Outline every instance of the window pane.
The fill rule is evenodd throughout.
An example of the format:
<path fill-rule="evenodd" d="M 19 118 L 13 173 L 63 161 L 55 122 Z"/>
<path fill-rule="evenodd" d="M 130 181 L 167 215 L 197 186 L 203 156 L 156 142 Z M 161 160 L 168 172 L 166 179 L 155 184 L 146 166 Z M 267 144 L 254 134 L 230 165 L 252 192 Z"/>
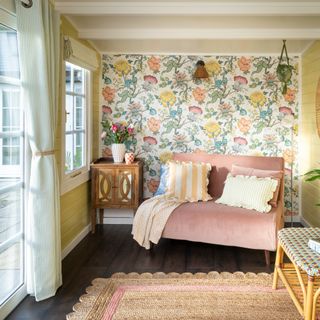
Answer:
<path fill-rule="evenodd" d="M 66 95 L 66 119 L 65 130 L 68 131 L 72 131 L 73 129 L 73 103 L 74 97 L 70 95 Z"/>
<path fill-rule="evenodd" d="M 66 64 L 66 92 L 68 92 L 72 91 L 72 87 L 71 70 L 72 69 L 71 64 L 67 63 Z"/>
<path fill-rule="evenodd" d="M 20 161 L 20 149 L 21 137 L 14 137 L 12 138 L 3 138 L 2 141 L 2 164 L 5 165 L 19 165 Z M 19 176 L 19 170 L 18 168 L 11 168 L 12 174 L 15 176 Z M 12 169 L 16 169 L 16 173 L 14 175 L 14 170 Z"/>
<path fill-rule="evenodd" d="M 20 94 L 17 90 L 17 86 L 12 86 L 0 84 L 0 90 L 2 93 L 2 129 L 5 133 L 5 131 L 19 131 L 21 123 L 21 113 L 19 105 Z"/>
<path fill-rule="evenodd" d="M 82 132 L 81 133 L 77 133 L 74 135 L 75 141 L 75 145 L 74 160 L 74 169 L 76 169 L 81 168 L 84 164 L 84 133 Z"/>
<path fill-rule="evenodd" d="M 18 189 L 14 190 L 0 194 L 0 244 L 12 237 L 17 233 L 21 232 L 22 230 L 21 218 L 20 214 L 21 210 L 21 193 L 20 188 L 16 188 Z M 21 181 L 18 179 L 1 178 L 0 183 L 0 188 L 18 183 Z"/>
<path fill-rule="evenodd" d="M 0 24 L 0 76 L 4 76 L 19 79 L 20 75 L 18 54 L 17 39 L 16 31 L 10 29 Z"/>
<path fill-rule="evenodd" d="M 81 68 L 73 67 L 75 68 L 73 73 L 74 83 L 74 92 L 80 94 L 84 94 L 84 70 Z"/>
<path fill-rule="evenodd" d="M 73 169 L 73 134 L 68 134 L 66 135 L 65 144 L 65 171 L 68 172 L 72 171 Z"/>
<path fill-rule="evenodd" d="M 75 97 L 76 101 L 76 107 L 75 111 L 76 111 L 75 117 L 76 121 L 76 125 L 75 129 L 78 130 L 84 129 L 84 107 L 83 109 L 84 103 L 84 98 L 80 97 L 76 96 L 78 97 Z"/>
<path fill-rule="evenodd" d="M 12 294 L 16 291 L 24 281 L 23 276 L 23 252 L 24 254 L 23 245 L 23 239 L 18 239 L 17 241 L 7 248 L 0 251 L 0 277 L 1 281 L 0 300 L 0 305 Z"/>

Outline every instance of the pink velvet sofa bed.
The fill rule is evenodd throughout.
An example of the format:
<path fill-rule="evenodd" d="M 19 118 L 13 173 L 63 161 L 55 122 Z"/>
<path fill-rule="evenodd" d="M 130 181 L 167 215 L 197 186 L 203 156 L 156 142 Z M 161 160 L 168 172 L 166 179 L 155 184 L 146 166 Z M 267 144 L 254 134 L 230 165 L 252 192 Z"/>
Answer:
<path fill-rule="evenodd" d="M 267 265 L 270 265 L 270 251 L 275 251 L 277 244 L 277 233 L 279 229 L 283 228 L 284 222 L 284 179 L 283 175 L 284 169 L 284 158 L 276 157 L 242 156 L 198 153 L 179 153 L 174 155 L 174 160 L 200 162 L 207 162 L 212 164 L 212 169 L 209 178 L 208 192 L 213 198 L 213 200 L 202 202 L 185 203 L 175 209 L 169 218 L 162 235 L 163 238 L 185 240 L 215 244 L 264 250 Z M 240 166 L 266 170 L 274 170 L 281 171 L 280 188 L 277 207 L 273 207 L 269 213 L 262 213 L 252 210 L 218 204 L 213 201 L 222 195 L 224 185 L 227 175 L 231 170 L 233 164 Z"/>

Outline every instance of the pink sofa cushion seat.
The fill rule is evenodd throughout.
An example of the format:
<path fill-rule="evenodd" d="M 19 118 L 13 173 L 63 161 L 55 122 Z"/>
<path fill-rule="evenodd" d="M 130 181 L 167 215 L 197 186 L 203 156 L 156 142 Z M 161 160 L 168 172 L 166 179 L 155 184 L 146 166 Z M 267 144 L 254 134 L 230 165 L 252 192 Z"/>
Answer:
<path fill-rule="evenodd" d="M 277 244 L 277 233 L 279 229 L 283 228 L 284 220 L 283 221 L 284 203 L 283 199 L 284 189 L 283 179 L 284 165 L 284 158 L 276 157 L 240 156 L 231 155 L 209 154 L 201 152 L 202 153 L 186 153 L 174 154 L 174 160 L 183 161 L 206 162 L 212 164 L 213 168 L 209 176 L 208 193 L 215 199 L 221 196 L 224 187 L 224 183 L 229 172 L 231 172 L 233 163 L 239 166 L 264 170 L 269 170 L 280 171 L 280 188 L 277 207 L 272 209 L 269 213 L 262 213 L 252 210 L 229 206 L 215 203 L 213 200 L 207 202 L 185 203 L 174 210 L 168 220 L 162 235 L 163 237 L 168 238 L 194 241 L 264 250 L 275 251 Z"/>
<path fill-rule="evenodd" d="M 163 232 L 162 237 L 167 238 L 193 241 L 225 245 L 242 247 L 254 249 L 260 249 L 272 251 L 276 251 L 277 233 L 276 226 L 280 208 L 274 208 L 267 214 L 251 210 L 219 204 L 212 201 L 193 203 L 185 203 L 174 210 L 169 219 Z"/>

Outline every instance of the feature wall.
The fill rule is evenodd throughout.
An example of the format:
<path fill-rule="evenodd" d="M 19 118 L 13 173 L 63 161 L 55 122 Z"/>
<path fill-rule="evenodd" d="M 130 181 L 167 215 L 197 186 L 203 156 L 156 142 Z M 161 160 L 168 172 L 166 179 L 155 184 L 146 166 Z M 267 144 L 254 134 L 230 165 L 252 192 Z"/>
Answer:
<path fill-rule="evenodd" d="M 102 66 L 101 108 L 102 118 L 117 122 L 132 123 L 137 131 L 134 140 L 127 144 L 127 148 L 135 152 L 136 156 L 144 160 L 144 196 L 149 198 L 158 187 L 160 164 L 171 158 L 173 152 L 191 152 L 204 151 L 211 153 L 275 156 L 281 156 L 285 158 L 286 170 L 285 203 L 287 214 L 298 214 L 298 175 L 296 159 L 297 155 L 297 129 L 299 104 L 298 57 L 292 57 L 290 62 L 294 67 L 292 80 L 285 95 L 281 94 L 281 85 L 276 78 L 276 69 L 279 57 L 267 56 L 195 56 L 169 55 L 165 56 L 147 55 L 102 55 Z M 204 60 L 210 77 L 206 80 L 194 80 L 192 76 L 197 60 Z M 293 174 L 293 210 L 291 210 L 291 169 Z M 110 147 L 103 146 L 101 155 L 110 155 Z"/>

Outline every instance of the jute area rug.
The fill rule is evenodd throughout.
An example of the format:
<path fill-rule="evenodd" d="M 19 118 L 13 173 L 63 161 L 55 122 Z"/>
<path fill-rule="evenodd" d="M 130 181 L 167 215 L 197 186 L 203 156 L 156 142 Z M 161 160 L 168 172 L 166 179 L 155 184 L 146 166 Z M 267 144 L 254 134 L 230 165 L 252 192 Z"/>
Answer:
<path fill-rule="evenodd" d="M 272 290 L 272 275 L 264 273 L 259 274 L 238 272 L 234 273 L 225 273 L 211 272 L 207 274 L 201 273 L 194 274 L 188 273 L 181 274 L 173 273 L 168 274 L 160 273 L 152 274 L 148 273 L 142 274 L 132 273 L 128 274 L 118 273 L 107 279 L 94 279 L 91 287 L 87 288 L 87 294 L 80 297 L 80 302 L 73 307 L 74 312 L 67 315 L 68 320 L 83 319 L 90 320 L 139 320 L 169 320 L 190 319 L 201 320 L 205 319 L 234 320 L 273 320 L 301 320 L 302 318 L 296 309 L 287 292 L 283 287 L 277 290 Z"/>

